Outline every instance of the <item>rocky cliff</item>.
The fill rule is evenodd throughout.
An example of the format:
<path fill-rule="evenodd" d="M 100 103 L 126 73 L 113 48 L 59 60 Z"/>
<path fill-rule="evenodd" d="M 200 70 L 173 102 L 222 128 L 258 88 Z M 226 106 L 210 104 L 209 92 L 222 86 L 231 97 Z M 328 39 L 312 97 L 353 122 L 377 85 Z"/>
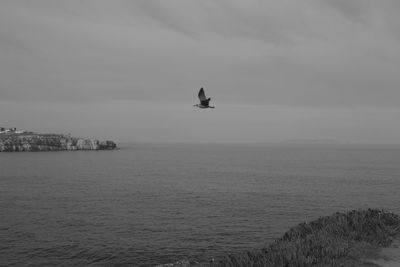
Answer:
<path fill-rule="evenodd" d="M 74 150 L 111 150 L 116 148 L 116 144 L 112 141 L 101 141 L 93 139 L 85 139 L 72 137 L 68 135 L 48 134 L 14 134 L 10 135 L 0 135 L 0 152 L 35 151 L 51 151 Z"/>

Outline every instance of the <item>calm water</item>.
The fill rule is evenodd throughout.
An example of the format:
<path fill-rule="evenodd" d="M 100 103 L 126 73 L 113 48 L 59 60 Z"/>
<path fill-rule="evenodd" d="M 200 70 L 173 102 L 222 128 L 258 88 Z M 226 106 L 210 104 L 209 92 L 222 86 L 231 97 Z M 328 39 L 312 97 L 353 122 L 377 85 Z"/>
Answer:
<path fill-rule="evenodd" d="M 64 266 L 79 265 L 106 266 L 112 265 L 149 266 L 185 259 L 194 260 L 208 260 L 224 254 L 259 248 L 275 239 L 291 227 L 299 223 L 338 211 L 371 207 L 383 207 L 392 212 L 400 213 L 400 146 L 316 145 L 252 145 L 140 144 L 126 146 L 117 151 L 14 153 L 0 153 L 0 265 L 34 265 Z"/>

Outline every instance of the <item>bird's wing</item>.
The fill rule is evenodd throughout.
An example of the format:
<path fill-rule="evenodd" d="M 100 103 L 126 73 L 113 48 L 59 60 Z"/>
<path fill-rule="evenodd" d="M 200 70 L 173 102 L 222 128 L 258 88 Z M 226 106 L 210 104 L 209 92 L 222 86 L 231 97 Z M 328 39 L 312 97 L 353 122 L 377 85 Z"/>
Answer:
<path fill-rule="evenodd" d="M 201 88 L 198 94 L 198 96 L 200 100 L 201 101 L 202 101 L 206 100 L 206 96 L 205 95 L 204 90 L 205 89 Z"/>

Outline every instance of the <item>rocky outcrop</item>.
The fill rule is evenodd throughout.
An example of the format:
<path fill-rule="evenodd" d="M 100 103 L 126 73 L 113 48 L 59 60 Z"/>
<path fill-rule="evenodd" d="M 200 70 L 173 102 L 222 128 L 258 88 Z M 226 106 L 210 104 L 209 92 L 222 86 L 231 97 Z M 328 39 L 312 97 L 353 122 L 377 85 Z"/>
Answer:
<path fill-rule="evenodd" d="M 192 265 L 196 266 L 223 267 L 229 266 L 232 267 L 238 266 L 380 266 L 372 262 L 374 258 L 381 249 L 390 245 L 394 239 L 399 237 L 400 233 L 400 216 L 393 213 L 378 209 L 370 209 L 366 210 L 357 210 L 349 211 L 344 213 L 338 212 L 330 216 L 322 217 L 314 221 L 300 224 L 286 232 L 281 238 L 276 240 L 268 246 L 258 251 L 252 251 L 235 255 L 226 256 L 217 261 L 202 265 Z M 389 266 L 400 266 L 398 262 Z"/>
<path fill-rule="evenodd" d="M 112 141 L 101 141 L 94 139 L 85 139 L 72 137 L 68 135 L 48 134 L 22 134 L 20 135 L 16 134 L 11 135 L 0 135 L 0 152 L 8 152 L 31 151 L 51 151 L 74 150 L 112 150 L 117 148 L 116 144 Z"/>

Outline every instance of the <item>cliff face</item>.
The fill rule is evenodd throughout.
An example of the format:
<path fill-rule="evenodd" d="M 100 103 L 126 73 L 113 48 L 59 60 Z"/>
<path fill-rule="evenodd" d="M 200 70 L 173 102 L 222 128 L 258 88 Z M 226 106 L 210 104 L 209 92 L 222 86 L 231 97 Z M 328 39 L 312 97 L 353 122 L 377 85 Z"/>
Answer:
<path fill-rule="evenodd" d="M 74 150 L 111 150 L 116 148 L 116 144 L 112 141 L 101 141 L 93 139 L 84 139 L 61 135 L 37 134 L 31 134 L 29 135 L 0 135 L 0 152 L 29 151 L 51 151 Z"/>

